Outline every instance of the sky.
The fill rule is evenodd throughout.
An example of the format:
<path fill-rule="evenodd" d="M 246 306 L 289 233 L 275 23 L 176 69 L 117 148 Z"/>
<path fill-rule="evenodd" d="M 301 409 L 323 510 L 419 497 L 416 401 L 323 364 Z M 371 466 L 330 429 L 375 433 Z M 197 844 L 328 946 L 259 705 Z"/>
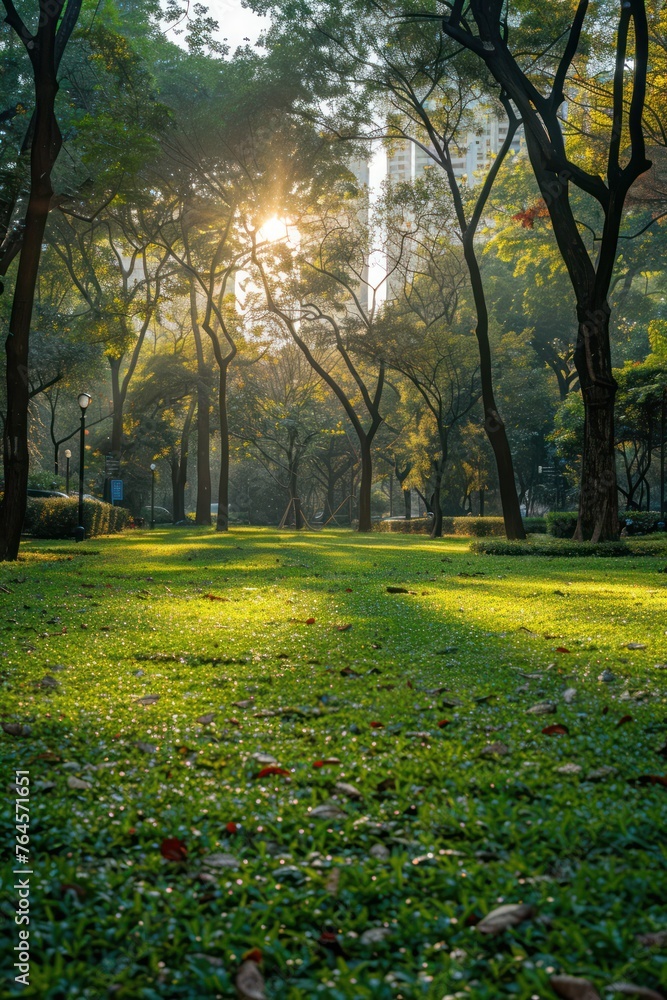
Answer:
<path fill-rule="evenodd" d="M 251 11 L 242 7 L 240 0 L 201 0 L 209 9 L 210 15 L 218 21 L 220 28 L 218 36 L 221 40 L 226 38 L 232 52 L 236 47 L 247 44 L 246 39 L 250 39 L 250 44 L 254 44 L 262 30 L 268 23 L 268 19 L 262 18 Z"/>

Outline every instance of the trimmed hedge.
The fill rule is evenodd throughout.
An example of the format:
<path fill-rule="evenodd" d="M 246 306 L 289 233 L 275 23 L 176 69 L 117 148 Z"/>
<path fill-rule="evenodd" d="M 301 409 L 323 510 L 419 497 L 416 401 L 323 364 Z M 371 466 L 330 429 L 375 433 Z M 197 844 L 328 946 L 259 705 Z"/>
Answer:
<path fill-rule="evenodd" d="M 550 512 L 546 518 L 548 533 L 557 538 L 572 539 L 579 514 L 575 511 L 568 512 Z M 631 520 L 634 532 L 642 533 L 651 531 L 660 519 L 659 511 L 619 511 L 619 520 L 621 530 L 627 520 Z"/>
<path fill-rule="evenodd" d="M 23 530 L 38 538 L 73 538 L 78 522 L 78 498 L 29 498 Z M 86 537 L 120 532 L 129 525 L 130 513 L 127 509 L 99 501 L 84 501 L 83 518 Z"/>
<path fill-rule="evenodd" d="M 632 527 L 633 531 L 644 532 L 648 532 L 652 530 L 656 524 L 662 519 L 659 511 L 629 511 L 619 511 L 619 517 L 620 527 L 622 530 L 627 520 L 632 521 Z"/>
<path fill-rule="evenodd" d="M 422 517 L 405 520 L 387 521 L 381 521 L 374 524 L 374 529 L 380 532 L 401 533 L 430 533 L 432 523 L 432 519 Z"/>
<path fill-rule="evenodd" d="M 505 533 L 503 517 L 458 517 L 444 516 L 442 524 L 443 535 L 456 535 L 470 537 L 504 537 Z M 415 533 L 430 533 L 433 521 L 429 518 L 422 517 L 409 520 L 400 520 L 379 522 L 376 526 L 376 530 L 384 532 Z M 527 533 L 546 533 L 546 519 L 538 517 L 524 519 L 524 525 Z"/>
<path fill-rule="evenodd" d="M 556 539 L 548 541 L 512 541 L 492 539 L 471 542 L 470 550 L 478 554 L 502 556 L 579 557 L 601 556 L 607 557 L 650 556 L 667 556 L 667 542 L 658 537 L 654 540 L 623 540 L 615 542 L 577 542 L 567 539 Z"/>
<path fill-rule="evenodd" d="M 547 530 L 549 534 L 557 538 L 572 539 L 576 527 L 578 516 L 578 512 L 574 511 L 552 511 L 546 515 Z"/>

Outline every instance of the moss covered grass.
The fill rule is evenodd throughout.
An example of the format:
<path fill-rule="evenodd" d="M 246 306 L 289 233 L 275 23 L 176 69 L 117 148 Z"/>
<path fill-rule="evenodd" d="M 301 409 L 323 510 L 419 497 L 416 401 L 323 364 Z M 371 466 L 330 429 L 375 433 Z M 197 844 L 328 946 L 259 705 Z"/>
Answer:
<path fill-rule="evenodd" d="M 4 843 L 14 857 L 14 771 L 30 771 L 30 987 L 13 984 L 16 892 L 11 867 L 3 866 L 2 995 L 47 998 L 230 998 L 244 953 L 259 948 L 268 999 L 552 998 L 551 976 L 558 972 L 587 977 L 604 998 L 613 982 L 629 981 L 667 993 L 667 817 L 666 756 L 659 754 L 667 735 L 667 554 L 636 559 L 508 557 L 471 554 L 468 540 L 324 532 L 315 535 L 240 528 L 224 538 L 210 531 L 157 529 L 83 543 L 28 543 L 18 564 L 0 566 L 0 658 Z M 532 906 L 526 920 L 490 936 L 477 927 L 479 920 L 502 904 Z"/>

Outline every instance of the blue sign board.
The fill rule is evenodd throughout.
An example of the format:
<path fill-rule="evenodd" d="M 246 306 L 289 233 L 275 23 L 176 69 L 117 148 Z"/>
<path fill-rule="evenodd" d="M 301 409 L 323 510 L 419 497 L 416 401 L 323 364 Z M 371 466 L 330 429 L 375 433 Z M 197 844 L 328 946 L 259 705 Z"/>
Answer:
<path fill-rule="evenodd" d="M 112 479 L 110 483 L 111 491 L 111 499 L 112 503 L 123 500 L 123 481 L 118 479 Z"/>

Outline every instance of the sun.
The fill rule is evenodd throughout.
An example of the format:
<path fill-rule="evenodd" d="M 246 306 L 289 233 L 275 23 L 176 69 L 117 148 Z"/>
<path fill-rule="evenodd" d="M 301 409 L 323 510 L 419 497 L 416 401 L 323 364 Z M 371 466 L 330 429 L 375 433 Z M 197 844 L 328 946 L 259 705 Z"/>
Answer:
<path fill-rule="evenodd" d="M 263 242 L 273 243 L 287 238 L 289 225 L 285 220 L 281 219 L 276 216 L 272 216 L 263 223 L 260 228 L 258 233 L 259 239 Z"/>

